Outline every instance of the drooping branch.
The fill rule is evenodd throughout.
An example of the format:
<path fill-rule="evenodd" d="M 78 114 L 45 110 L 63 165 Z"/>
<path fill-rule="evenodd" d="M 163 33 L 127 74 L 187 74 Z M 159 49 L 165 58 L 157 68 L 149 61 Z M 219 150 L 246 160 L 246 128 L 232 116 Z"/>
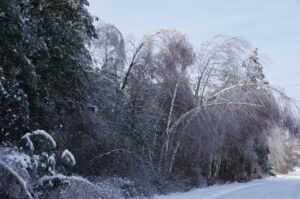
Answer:
<path fill-rule="evenodd" d="M 153 34 L 146 35 L 143 39 L 138 45 L 137 47 L 133 45 L 133 50 L 131 56 L 126 73 L 121 85 L 121 90 L 124 90 L 128 83 L 128 81 L 130 74 L 131 74 L 134 67 L 139 61 L 139 60 L 142 55 L 143 51 L 153 43 L 156 36 L 160 34 L 160 32 L 157 32 Z"/>

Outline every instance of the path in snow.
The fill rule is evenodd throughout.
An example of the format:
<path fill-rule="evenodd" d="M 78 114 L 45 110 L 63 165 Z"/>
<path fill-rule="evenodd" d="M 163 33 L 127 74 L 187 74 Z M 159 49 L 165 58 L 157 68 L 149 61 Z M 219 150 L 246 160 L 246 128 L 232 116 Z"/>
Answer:
<path fill-rule="evenodd" d="M 200 189 L 195 189 L 191 191 L 184 193 L 176 193 L 164 196 L 157 196 L 152 199 L 300 199 L 300 171 L 298 168 L 296 171 L 286 175 L 282 175 L 277 177 L 272 177 L 265 179 L 257 180 L 247 183 L 237 183 L 222 185 L 220 186 L 216 185 L 211 187 Z"/>

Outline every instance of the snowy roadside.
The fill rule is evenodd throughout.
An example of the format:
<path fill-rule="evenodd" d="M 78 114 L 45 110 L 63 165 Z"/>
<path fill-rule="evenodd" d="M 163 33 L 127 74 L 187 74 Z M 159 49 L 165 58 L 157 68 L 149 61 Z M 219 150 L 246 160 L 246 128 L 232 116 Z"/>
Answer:
<path fill-rule="evenodd" d="M 295 169 L 295 171 L 290 173 L 286 175 L 279 175 L 276 177 L 271 177 L 264 179 L 256 180 L 246 183 L 234 183 L 222 185 L 216 185 L 209 187 L 205 188 L 201 188 L 195 189 L 185 193 L 175 193 L 163 196 L 155 196 L 151 199 L 261 199 L 300 199 L 300 169 Z"/>

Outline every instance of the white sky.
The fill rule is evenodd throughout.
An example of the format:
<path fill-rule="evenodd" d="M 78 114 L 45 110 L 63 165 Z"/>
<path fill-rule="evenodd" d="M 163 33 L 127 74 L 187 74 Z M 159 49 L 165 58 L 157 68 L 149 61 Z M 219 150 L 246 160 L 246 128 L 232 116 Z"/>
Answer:
<path fill-rule="evenodd" d="M 89 0 L 90 4 L 89 10 L 93 15 L 97 16 L 105 22 L 111 23 L 118 27 L 125 36 L 132 35 L 138 40 L 145 34 L 163 28 L 175 28 L 186 34 L 196 49 L 204 41 L 208 40 L 219 34 L 225 34 L 229 36 L 238 36 L 243 38 L 250 42 L 253 46 L 259 48 L 259 52 L 262 53 L 267 60 L 267 64 L 265 71 L 267 78 L 271 84 L 284 89 L 288 95 L 296 99 L 300 102 L 300 0 Z"/>

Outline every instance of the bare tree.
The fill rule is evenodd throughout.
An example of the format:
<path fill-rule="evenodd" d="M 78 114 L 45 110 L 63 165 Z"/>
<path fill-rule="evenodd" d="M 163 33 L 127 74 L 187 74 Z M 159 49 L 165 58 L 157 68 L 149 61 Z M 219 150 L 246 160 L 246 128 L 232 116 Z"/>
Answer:
<path fill-rule="evenodd" d="M 153 39 L 155 36 L 159 34 L 159 32 L 156 32 L 156 33 L 145 35 L 144 37 L 140 43 L 136 45 L 133 41 L 130 41 L 128 42 L 131 47 L 128 51 L 127 60 L 128 60 L 127 65 L 127 70 L 126 70 L 124 78 L 121 85 L 121 89 L 124 90 L 128 83 L 128 81 L 129 77 L 132 72 L 133 69 L 136 65 L 141 64 L 142 59 L 144 62 L 145 60 L 145 55 L 150 55 L 152 51 Z"/>
<path fill-rule="evenodd" d="M 89 48 L 93 61 L 94 68 L 98 68 L 102 70 L 111 72 L 111 73 L 116 75 L 122 71 L 126 60 L 125 45 L 123 36 L 121 32 L 112 24 L 101 23 L 97 25 L 96 31 L 98 38 L 93 39 L 90 43 Z"/>
<path fill-rule="evenodd" d="M 197 59 L 195 66 L 198 74 L 196 78 L 196 87 L 194 97 L 197 104 L 203 104 L 204 96 L 207 91 L 208 87 L 215 88 L 222 86 L 224 87 L 226 83 L 227 84 L 236 82 L 235 78 L 239 75 L 240 67 L 241 63 L 243 59 L 243 54 L 248 47 L 248 43 L 240 38 L 235 37 L 221 36 L 216 36 L 210 41 L 203 43 L 198 54 Z"/>
<path fill-rule="evenodd" d="M 165 132 L 159 161 L 159 170 L 162 172 L 163 176 L 167 177 L 171 171 L 172 165 L 172 152 L 170 152 L 170 147 L 175 147 L 175 151 L 177 146 L 173 146 L 172 140 L 173 136 L 172 132 L 170 130 L 173 119 L 174 113 L 174 109 L 177 97 L 180 84 L 183 83 L 186 70 L 193 63 L 194 59 L 194 54 L 193 49 L 191 45 L 183 34 L 175 30 L 161 30 L 155 37 L 156 54 L 155 58 L 156 74 L 156 80 L 159 82 L 163 81 L 166 82 L 170 81 L 175 83 L 174 87 L 171 87 L 170 104 L 167 114 L 166 128 L 164 132 Z"/>

